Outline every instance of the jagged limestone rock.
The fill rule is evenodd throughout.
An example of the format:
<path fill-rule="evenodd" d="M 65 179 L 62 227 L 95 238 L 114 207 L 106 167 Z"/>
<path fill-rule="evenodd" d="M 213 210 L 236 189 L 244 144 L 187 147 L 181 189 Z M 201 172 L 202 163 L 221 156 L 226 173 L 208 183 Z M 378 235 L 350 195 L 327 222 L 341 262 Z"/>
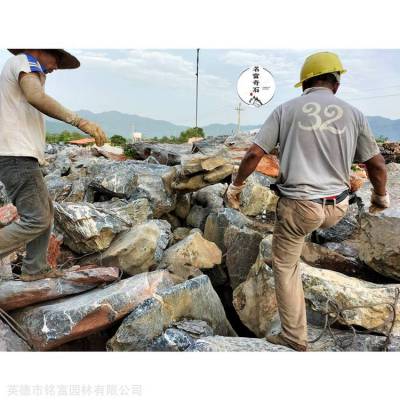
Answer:
<path fill-rule="evenodd" d="M 99 256 L 98 262 L 102 261 L 102 265 L 110 265 L 117 266 L 130 275 L 135 275 L 149 270 L 161 261 L 164 252 L 172 236 L 170 224 L 166 221 L 162 220 L 152 220 L 137 225 L 129 230 L 118 235 L 107 250 Z"/>
<path fill-rule="evenodd" d="M 128 203 L 122 202 L 114 202 L 94 204 L 85 202 L 79 203 L 55 203 L 55 222 L 57 230 L 64 235 L 64 243 L 72 250 L 81 254 L 96 252 L 101 251 L 109 247 L 116 234 L 128 229 L 132 226 L 145 220 L 151 215 L 148 202 L 145 198 Z"/>
<path fill-rule="evenodd" d="M 223 196 L 227 188 L 227 184 L 218 183 L 201 189 L 192 194 L 193 201 L 197 204 L 209 209 L 214 210 L 219 210 L 223 208 Z"/>
<path fill-rule="evenodd" d="M 258 172 L 255 172 L 249 176 L 246 181 L 246 185 L 240 195 L 240 211 L 247 216 L 255 216 L 261 214 L 265 211 L 275 212 L 278 199 L 279 199 L 269 187 L 272 182 L 268 177 Z"/>
<path fill-rule="evenodd" d="M 205 239 L 203 237 L 200 232 L 194 232 L 182 240 L 172 246 L 165 251 L 160 264 L 164 267 L 177 267 L 186 265 L 201 269 L 207 268 L 211 268 L 221 263 L 222 254 L 221 251 L 216 244 Z"/>
<path fill-rule="evenodd" d="M 111 351 L 146 351 L 159 336 L 174 322 L 184 319 L 193 319 L 205 321 L 214 331 L 217 335 L 230 336 L 237 336 L 227 319 L 222 304 L 211 283 L 207 276 L 200 276 L 164 290 L 160 290 L 151 298 L 145 301 L 132 312 L 122 323 L 115 335 L 108 343 L 107 349 Z"/>
<path fill-rule="evenodd" d="M 102 160 L 91 164 L 87 168 L 90 179 L 89 187 L 93 190 L 98 191 L 113 196 L 132 200 L 142 198 L 147 198 L 152 208 L 154 216 L 157 218 L 173 210 L 176 204 L 176 195 L 170 192 L 164 181 L 167 175 L 172 173 L 175 168 L 162 165 L 152 164 L 141 161 L 127 161 L 121 162 L 106 160 Z"/>
<path fill-rule="evenodd" d="M 186 219 L 186 224 L 192 227 L 197 228 L 204 230 L 205 223 L 207 218 L 211 211 L 209 208 L 206 208 L 199 205 L 194 205 L 191 209 Z"/>

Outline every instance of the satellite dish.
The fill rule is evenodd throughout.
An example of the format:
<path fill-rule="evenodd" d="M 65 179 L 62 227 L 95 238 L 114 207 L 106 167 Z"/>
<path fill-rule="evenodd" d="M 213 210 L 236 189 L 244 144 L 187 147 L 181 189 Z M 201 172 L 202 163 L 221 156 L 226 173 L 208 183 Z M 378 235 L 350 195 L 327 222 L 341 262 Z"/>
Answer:
<path fill-rule="evenodd" d="M 276 88 L 275 81 L 271 73 L 265 68 L 259 65 L 255 65 L 243 71 L 239 77 L 237 84 L 237 91 L 240 98 L 244 103 L 256 107 L 260 107 L 268 103 L 273 98 Z"/>

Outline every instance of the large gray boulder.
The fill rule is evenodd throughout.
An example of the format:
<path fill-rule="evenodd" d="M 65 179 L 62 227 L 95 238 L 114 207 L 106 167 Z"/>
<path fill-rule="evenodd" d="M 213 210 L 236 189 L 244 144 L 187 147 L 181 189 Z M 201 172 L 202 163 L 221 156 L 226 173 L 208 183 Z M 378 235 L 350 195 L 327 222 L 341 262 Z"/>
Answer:
<path fill-rule="evenodd" d="M 170 327 L 172 323 L 184 319 L 192 319 L 204 321 L 210 326 L 217 335 L 228 336 L 237 336 L 227 319 L 222 304 L 211 283 L 207 276 L 200 276 L 163 290 L 158 290 L 154 296 L 145 301 L 132 312 L 123 322 L 114 336 L 108 343 L 108 351 L 145 351 L 151 347 L 155 339 L 162 335 L 166 328 Z"/>
<path fill-rule="evenodd" d="M 246 227 L 240 228 L 234 225 L 229 225 L 225 232 L 224 239 L 224 244 L 227 250 L 226 253 L 225 263 L 229 276 L 230 286 L 234 289 L 241 283 L 245 281 L 251 267 L 255 262 L 258 256 L 259 250 L 259 245 L 264 236 L 261 233 Z"/>
<path fill-rule="evenodd" d="M 144 222 L 151 214 L 147 199 L 140 199 L 129 203 L 121 201 L 93 204 L 85 202 L 79 203 L 55 203 L 55 224 L 58 231 L 64 235 L 64 243 L 72 250 L 78 253 L 82 254 L 101 251 L 109 247 L 116 234 L 126 230 L 138 223 Z"/>
<path fill-rule="evenodd" d="M 124 317 L 145 300 L 151 297 L 159 289 L 172 286 L 174 282 L 167 271 L 157 271 L 137 275 L 113 284 L 105 288 L 93 290 L 83 294 L 30 307 L 12 313 L 14 318 L 29 336 L 30 341 L 37 350 L 49 350 L 57 347 L 64 343 L 84 337 L 107 328 L 114 322 Z"/>
<path fill-rule="evenodd" d="M 140 161 L 126 161 L 122 162 L 103 160 L 92 164 L 86 169 L 90 180 L 89 188 L 93 191 L 104 193 L 113 196 L 128 199 L 148 198 L 155 217 L 157 218 L 173 210 L 176 204 L 176 196 L 165 183 L 168 176 L 173 171 L 173 167 L 148 163 Z"/>
<path fill-rule="evenodd" d="M 400 164 L 391 163 L 387 165 L 388 173 L 388 180 L 387 187 L 391 197 L 391 207 L 387 209 L 379 209 L 370 205 L 370 183 L 366 184 L 358 193 L 361 208 L 360 219 L 361 230 L 360 237 L 359 257 L 370 267 L 379 273 L 385 276 L 400 280 L 400 178 Z"/>
<path fill-rule="evenodd" d="M 392 332 L 395 336 L 400 336 L 400 301 L 396 305 L 396 316 L 393 315 L 392 308 L 395 302 L 396 290 L 400 290 L 400 285 L 388 285 L 376 284 L 350 277 L 335 271 L 312 267 L 304 263 L 300 263 L 305 297 L 308 310 L 322 321 L 326 312 L 333 313 L 335 307 L 342 311 L 338 319 L 338 323 L 360 326 L 378 333 L 387 333 L 395 316 Z M 277 318 L 277 306 L 275 294 L 275 284 L 272 270 L 269 265 L 271 256 L 271 237 L 267 237 L 260 244 L 260 253 L 256 262 L 250 271 L 246 281 L 237 287 L 233 294 L 233 304 L 242 322 L 259 337 L 262 337 L 273 328 Z"/>

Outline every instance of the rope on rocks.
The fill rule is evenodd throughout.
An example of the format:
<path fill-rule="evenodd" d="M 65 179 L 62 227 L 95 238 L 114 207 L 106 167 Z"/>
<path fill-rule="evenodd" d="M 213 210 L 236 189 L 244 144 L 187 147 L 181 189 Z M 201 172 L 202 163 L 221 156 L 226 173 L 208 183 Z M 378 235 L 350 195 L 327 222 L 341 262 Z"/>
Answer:
<path fill-rule="evenodd" d="M 400 289 L 395 287 L 395 295 L 393 303 L 384 302 L 382 303 L 377 303 L 348 307 L 340 307 L 334 300 L 328 299 L 326 305 L 326 312 L 324 312 L 325 318 L 324 326 L 320 334 L 314 339 L 307 342 L 310 343 L 317 343 L 324 335 L 328 331 L 336 346 L 344 349 L 351 346 L 353 344 L 357 334 L 364 334 L 376 332 L 378 329 L 383 328 L 389 323 L 389 319 L 391 319 L 388 331 L 384 335 L 386 339 L 382 350 L 387 351 L 391 343 L 392 333 L 397 317 L 397 313 L 396 309 L 400 294 Z M 390 307 L 391 311 L 390 315 L 385 320 L 382 324 L 364 331 L 357 331 L 351 324 L 346 321 L 346 318 L 343 313 L 347 311 L 363 308 L 372 308 L 378 306 L 386 306 Z M 332 325 L 338 321 L 347 326 L 353 333 L 350 343 L 344 344 L 343 339 L 340 343 L 332 329 Z M 333 313 L 333 319 L 329 321 L 330 317 Z"/>
<path fill-rule="evenodd" d="M 31 350 L 35 350 L 29 339 L 29 336 L 21 325 L 3 309 L 0 306 L 0 317 L 16 334 L 18 336 L 23 340 L 24 340 Z"/>

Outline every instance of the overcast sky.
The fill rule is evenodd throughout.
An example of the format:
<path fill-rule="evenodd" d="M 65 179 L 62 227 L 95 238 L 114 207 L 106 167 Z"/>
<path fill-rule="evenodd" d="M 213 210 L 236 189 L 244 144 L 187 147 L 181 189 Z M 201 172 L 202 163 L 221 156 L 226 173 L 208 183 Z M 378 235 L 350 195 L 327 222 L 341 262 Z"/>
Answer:
<path fill-rule="evenodd" d="M 194 125 L 195 113 L 195 82 L 196 50 L 110 50 L 68 49 L 81 60 L 81 66 L 78 70 L 64 71 L 57 71 L 49 75 L 46 84 L 47 92 L 66 106 L 74 110 L 85 109 L 95 112 L 109 111 L 113 110 L 158 119 L 166 120 L 177 124 Z M 256 109 L 245 105 L 241 118 L 243 124 L 261 124 L 276 105 L 301 94 L 301 90 L 292 86 L 298 81 L 300 69 L 305 57 L 317 50 L 257 50 L 251 49 L 239 50 L 214 50 L 200 49 L 199 91 L 199 125 L 236 122 L 237 115 L 235 109 L 239 102 L 236 90 L 236 82 L 241 72 L 251 65 L 260 64 L 269 70 L 275 78 L 277 87 L 276 93 L 272 101 L 263 107 Z M 342 78 L 342 83 L 338 96 L 358 107 L 367 115 L 378 115 L 394 119 L 400 118 L 400 50 L 332 50 L 340 55 L 344 66 L 348 71 Z M 0 50 L 0 68 L 11 55 L 5 50 Z"/>

